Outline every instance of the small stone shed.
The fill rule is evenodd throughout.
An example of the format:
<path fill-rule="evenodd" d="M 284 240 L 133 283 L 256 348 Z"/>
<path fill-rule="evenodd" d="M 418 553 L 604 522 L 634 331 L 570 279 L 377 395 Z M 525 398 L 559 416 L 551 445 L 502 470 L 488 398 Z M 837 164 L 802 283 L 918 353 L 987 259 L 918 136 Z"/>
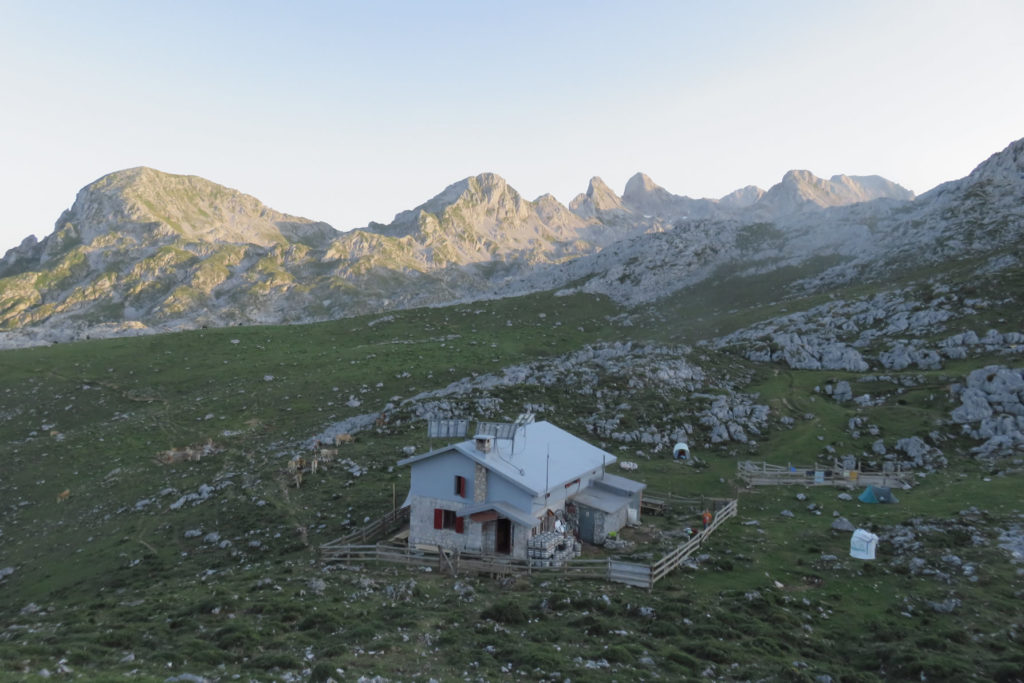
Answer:
<path fill-rule="evenodd" d="M 609 533 L 615 532 L 629 524 L 639 523 L 642 493 L 647 485 L 614 474 L 604 473 L 601 477 L 592 481 L 589 488 L 573 497 L 571 504 L 576 506 L 576 513 L 578 517 L 578 531 L 580 540 L 594 544 L 601 544 Z"/>

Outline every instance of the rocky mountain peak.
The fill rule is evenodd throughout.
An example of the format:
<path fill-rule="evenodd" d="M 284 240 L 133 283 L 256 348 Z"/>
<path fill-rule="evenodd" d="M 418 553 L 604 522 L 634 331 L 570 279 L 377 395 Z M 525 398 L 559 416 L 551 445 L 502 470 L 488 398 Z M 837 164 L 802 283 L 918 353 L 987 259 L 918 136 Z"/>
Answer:
<path fill-rule="evenodd" d="M 985 179 L 1005 183 L 1024 183 L 1024 138 L 1013 142 L 1000 152 L 994 154 L 976 167 L 968 177 L 975 180 Z"/>
<path fill-rule="evenodd" d="M 455 212 L 472 211 L 474 207 L 487 207 L 496 212 L 501 207 L 505 210 L 510 207 L 516 207 L 524 202 L 519 193 L 509 186 L 504 178 L 494 173 L 487 172 L 465 178 L 450 185 L 433 197 L 412 209 L 398 213 L 389 225 L 375 228 L 375 232 L 392 237 L 419 236 L 422 232 L 424 225 L 441 220 L 446 214 L 453 216 Z"/>
<path fill-rule="evenodd" d="M 586 193 L 578 195 L 569 205 L 569 209 L 578 215 L 589 218 L 603 212 L 623 211 L 624 207 L 620 198 L 607 185 L 600 177 L 595 176 L 590 179 Z"/>
<path fill-rule="evenodd" d="M 716 215 L 717 211 L 716 201 L 707 199 L 697 199 L 673 194 L 657 184 L 647 174 L 637 173 L 627 181 L 622 198 L 624 206 L 629 209 L 645 215 L 659 216 L 670 219 L 683 218 L 704 218 Z"/>
<path fill-rule="evenodd" d="M 373 226 L 371 231 L 385 237 L 401 239 L 421 250 L 423 260 L 431 267 L 484 262 L 499 258 L 534 259 L 542 261 L 550 257 L 549 249 L 560 250 L 559 244 L 576 243 L 587 220 L 571 212 L 551 195 L 543 195 L 533 202 L 526 200 L 499 175 L 492 173 L 484 173 L 455 182 L 437 195 L 413 209 L 397 214 L 394 221 L 386 226 Z M 576 253 L 580 247 L 572 247 L 571 252 Z"/>
<path fill-rule="evenodd" d="M 879 176 L 857 176 L 835 175 L 828 180 L 818 177 L 808 170 L 789 170 L 780 182 L 768 190 L 758 204 L 779 214 L 814 209 L 849 205 L 881 198 L 913 199 L 914 193 Z"/>
<path fill-rule="evenodd" d="M 590 181 L 588 186 L 587 195 L 598 210 L 613 210 L 622 208 L 621 199 L 604 182 L 600 177 L 594 176 Z"/>
<path fill-rule="evenodd" d="M 627 181 L 622 197 L 623 204 L 632 209 L 644 213 L 657 213 L 668 210 L 679 198 L 658 185 L 646 174 L 638 172 Z"/>
<path fill-rule="evenodd" d="M 728 209 L 743 209 L 752 206 L 764 196 L 765 190 L 753 185 L 749 185 L 732 192 L 722 197 L 718 202 L 721 207 Z"/>
<path fill-rule="evenodd" d="M 637 199 L 660 190 L 666 192 L 665 190 L 658 185 L 648 176 L 642 172 L 638 172 L 628 180 L 623 193 L 623 199 L 629 198 L 631 200 Z"/>
<path fill-rule="evenodd" d="M 969 190 L 972 197 L 979 198 L 997 189 L 1005 201 L 1018 204 L 1024 200 L 1024 137 L 1011 143 L 1003 150 L 992 155 L 976 167 L 968 176 L 941 184 L 922 195 L 919 199 L 929 199 L 944 195 L 957 196 Z"/>
<path fill-rule="evenodd" d="M 87 244 L 115 229 L 138 239 L 159 239 L 174 238 L 198 242 L 252 244 L 267 246 L 294 241 L 320 243 L 333 237 L 337 232 L 326 224 L 280 213 L 267 207 L 254 197 L 196 176 L 170 174 L 146 167 L 137 167 L 109 174 L 84 187 L 78 194 L 73 206 L 58 219 L 57 229 L 72 225 L 80 240 Z"/>
<path fill-rule="evenodd" d="M 468 177 L 451 185 L 438 195 L 419 207 L 432 213 L 436 213 L 451 205 L 461 202 L 466 203 L 493 203 L 510 196 L 514 199 L 518 199 L 519 195 L 515 190 L 509 187 L 507 181 L 499 175 L 491 172 L 487 172 Z"/>

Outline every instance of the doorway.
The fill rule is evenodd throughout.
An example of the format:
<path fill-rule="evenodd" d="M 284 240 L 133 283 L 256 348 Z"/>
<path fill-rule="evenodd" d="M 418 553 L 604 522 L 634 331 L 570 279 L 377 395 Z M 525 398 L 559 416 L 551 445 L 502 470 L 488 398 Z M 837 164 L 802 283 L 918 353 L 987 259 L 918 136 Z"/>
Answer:
<path fill-rule="evenodd" d="M 511 520 L 507 519 L 499 519 L 495 521 L 495 553 L 509 555 L 512 550 L 512 527 Z"/>

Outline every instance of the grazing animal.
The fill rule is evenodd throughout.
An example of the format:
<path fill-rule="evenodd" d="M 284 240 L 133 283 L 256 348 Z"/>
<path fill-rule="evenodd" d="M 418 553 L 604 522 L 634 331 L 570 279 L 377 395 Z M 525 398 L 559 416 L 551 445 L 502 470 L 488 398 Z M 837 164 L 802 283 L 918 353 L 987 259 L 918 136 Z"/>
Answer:
<path fill-rule="evenodd" d="M 68 500 L 70 496 L 70 489 L 66 489 L 57 495 L 57 504 Z"/>
<path fill-rule="evenodd" d="M 354 437 L 351 434 L 345 433 L 336 435 L 334 441 L 336 446 L 343 444 L 349 444 L 355 441 Z"/>
<path fill-rule="evenodd" d="M 310 463 L 310 473 L 316 473 L 319 466 L 319 462 L 318 458 L 314 457 Z"/>

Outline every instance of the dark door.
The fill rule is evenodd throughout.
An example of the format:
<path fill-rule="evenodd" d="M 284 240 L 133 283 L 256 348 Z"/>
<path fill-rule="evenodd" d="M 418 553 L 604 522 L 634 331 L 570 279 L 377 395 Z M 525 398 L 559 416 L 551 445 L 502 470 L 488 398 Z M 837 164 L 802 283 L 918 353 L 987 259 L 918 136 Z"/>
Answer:
<path fill-rule="evenodd" d="M 594 535 L 595 531 L 595 511 L 591 508 L 579 505 L 579 535 L 581 540 L 590 543 L 595 543 Z"/>
<path fill-rule="evenodd" d="M 508 519 L 498 519 L 495 523 L 495 554 L 511 554 L 512 546 L 512 534 L 511 521 Z"/>

